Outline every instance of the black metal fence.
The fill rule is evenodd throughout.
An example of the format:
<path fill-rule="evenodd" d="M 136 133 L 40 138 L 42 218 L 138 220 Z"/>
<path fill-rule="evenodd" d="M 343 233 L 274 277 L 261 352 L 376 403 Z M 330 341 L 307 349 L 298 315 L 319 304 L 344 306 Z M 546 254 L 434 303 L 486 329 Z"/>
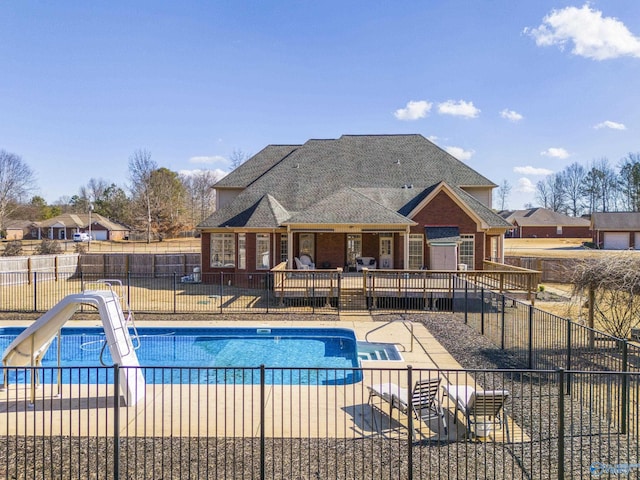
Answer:
<path fill-rule="evenodd" d="M 71 380 L 58 387 L 58 368 L 8 368 L 2 373 L 12 380 L 0 395 L 0 478 L 133 479 L 161 478 L 376 479 L 467 478 L 526 479 L 613 477 L 623 473 L 635 478 L 640 471 L 637 414 L 628 416 L 636 422 L 625 431 L 610 420 L 620 413 L 616 404 L 601 396 L 601 390 L 587 389 L 578 394 L 567 394 L 566 386 L 570 378 L 580 385 L 599 384 L 615 392 L 637 391 L 640 373 L 628 373 L 533 370 L 496 370 L 340 369 L 340 374 L 364 379 L 353 383 L 316 380 L 336 377 L 335 369 L 209 368 L 144 368 L 146 397 L 135 405 L 124 405 L 119 386 L 118 367 L 63 367 L 62 379 L 95 378 L 84 384 Z M 493 419 L 480 436 L 447 394 L 451 385 L 486 390 L 505 390 L 509 393 L 504 408 L 504 423 Z M 445 416 L 421 420 L 411 415 L 412 400 L 409 395 L 403 412 L 377 396 L 370 396 L 369 386 L 392 383 L 410 390 L 418 381 L 437 378 L 441 381 L 437 396 Z M 41 380 L 31 404 L 31 376 Z"/>

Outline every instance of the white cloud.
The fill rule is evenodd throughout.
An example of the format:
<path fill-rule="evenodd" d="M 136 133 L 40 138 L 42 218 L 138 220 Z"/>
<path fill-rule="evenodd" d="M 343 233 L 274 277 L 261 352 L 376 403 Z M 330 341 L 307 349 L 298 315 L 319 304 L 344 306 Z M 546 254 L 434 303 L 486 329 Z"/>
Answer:
<path fill-rule="evenodd" d="M 624 124 L 611 121 L 607 120 L 598 124 L 593 127 L 594 129 L 598 129 L 607 128 L 617 130 L 626 130 L 626 126 Z"/>
<path fill-rule="evenodd" d="M 468 160 L 474 155 L 475 151 L 471 150 L 466 152 L 463 148 L 454 146 L 444 146 L 444 150 L 459 160 L 464 161 Z"/>
<path fill-rule="evenodd" d="M 519 179 L 518 178 L 516 190 L 517 192 L 526 193 L 532 193 L 536 191 L 536 185 L 527 178 L 523 177 Z"/>
<path fill-rule="evenodd" d="M 517 112 L 513 110 L 503 109 L 500 113 L 501 117 L 508 120 L 512 122 L 517 122 L 523 119 L 524 117 L 520 114 Z"/>
<path fill-rule="evenodd" d="M 524 33 L 534 38 L 538 46 L 548 46 L 557 45 L 562 51 L 568 42 L 573 44 L 572 54 L 597 60 L 602 60 L 626 56 L 640 58 L 640 38 L 633 35 L 621 21 L 613 17 L 603 17 L 602 12 L 591 8 L 588 3 L 581 7 L 568 7 L 558 10 L 553 10 L 543 19 L 543 23 L 536 28 L 525 28 Z"/>
<path fill-rule="evenodd" d="M 189 159 L 189 163 L 202 164 L 214 164 L 218 163 L 227 164 L 228 160 L 222 156 L 217 155 L 213 156 L 194 156 Z"/>
<path fill-rule="evenodd" d="M 553 171 L 549 169 L 529 166 L 524 166 L 520 167 L 514 167 L 513 170 L 516 173 L 527 175 L 533 175 L 544 176 L 549 175 L 553 173 Z"/>
<path fill-rule="evenodd" d="M 432 135 L 427 137 L 428 140 L 435 144 L 437 144 L 439 137 L 435 136 L 436 135 Z"/>
<path fill-rule="evenodd" d="M 473 102 L 467 102 L 463 100 L 456 101 L 452 100 L 448 100 L 438 104 L 438 113 L 445 115 L 460 116 L 466 118 L 474 118 L 478 117 L 480 110 L 473 105 Z"/>
<path fill-rule="evenodd" d="M 565 159 L 569 157 L 570 153 L 566 150 L 564 148 L 556 147 L 551 147 L 546 150 L 542 152 L 541 151 L 541 155 L 546 156 L 553 157 L 551 158 Z"/>
<path fill-rule="evenodd" d="M 408 121 L 415 120 L 426 117 L 430 111 L 432 107 L 432 103 L 422 100 L 420 101 L 409 101 L 405 108 L 398 109 L 394 112 L 394 116 L 398 119 Z"/>

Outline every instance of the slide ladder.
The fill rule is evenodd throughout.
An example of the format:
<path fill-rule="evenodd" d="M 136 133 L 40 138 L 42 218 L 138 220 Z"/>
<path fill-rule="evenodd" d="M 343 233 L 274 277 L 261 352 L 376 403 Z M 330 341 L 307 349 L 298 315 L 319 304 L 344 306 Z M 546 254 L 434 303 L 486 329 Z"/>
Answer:
<path fill-rule="evenodd" d="M 101 317 L 107 342 L 113 361 L 121 366 L 120 373 L 120 383 L 126 405 L 134 405 L 145 397 L 145 382 L 122 308 L 119 297 L 113 289 L 110 281 L 99 281 L 100 290 L 86 290 L 82 293 L 69 295 L 64 298 L 56 305 L 18 335 L 5 350 L 2 356 L 2 366 L 39 366 L 49 347 L 61 328 L 82 305 L 90 305 L 96 307 Z"/>

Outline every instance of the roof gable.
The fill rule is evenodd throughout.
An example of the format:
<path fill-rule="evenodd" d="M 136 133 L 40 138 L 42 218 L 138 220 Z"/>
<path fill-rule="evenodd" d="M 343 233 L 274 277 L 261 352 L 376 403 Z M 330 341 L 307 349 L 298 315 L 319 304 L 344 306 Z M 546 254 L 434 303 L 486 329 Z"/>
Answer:
<path fill-rule="evenodd" d="M 591 215 L 591 225 L 593 230 L 607 230 L 630 231 L 640 231 L 640 212 L 598 212 Z"/>

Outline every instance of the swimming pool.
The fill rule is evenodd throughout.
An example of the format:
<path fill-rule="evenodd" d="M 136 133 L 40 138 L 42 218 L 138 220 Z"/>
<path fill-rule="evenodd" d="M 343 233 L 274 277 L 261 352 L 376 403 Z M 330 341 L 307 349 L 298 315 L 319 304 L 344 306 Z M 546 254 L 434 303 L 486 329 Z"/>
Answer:
<path fill-rule="evenodd" d="M 363 373 L 359 370 L 358 346 L 354 331 L 342 328 L 324 328 L 242 327 L 238 328 L 142 327 L 137 329 L 140 346 L 136 352 L 147 383 L 259 383 L 259 365 L 268 367 L 265 381 L 270 384 L 348 384 L 360 381 Z M 79 328 L 66 326 L 62 331 L 60 354 L 62 366 L 101 367 L 100 354 L 105 365 L 112 363 L 108 348 L 104 348 L 105 336 L 102 327 Z M 0 352 L 4 350 L 23 328 L 0 328 Z M 43 359 L 43 366 L 54 367 L 58 365 L 56 338 Z M 76 374 L 77 380 L 67 371 L 63 383 L 83 383 L 82 374 Z M 110 369 L 101 374 L 97 368 L 84 380 L 92 383 L 95 375 L 109 375 Z"/>

